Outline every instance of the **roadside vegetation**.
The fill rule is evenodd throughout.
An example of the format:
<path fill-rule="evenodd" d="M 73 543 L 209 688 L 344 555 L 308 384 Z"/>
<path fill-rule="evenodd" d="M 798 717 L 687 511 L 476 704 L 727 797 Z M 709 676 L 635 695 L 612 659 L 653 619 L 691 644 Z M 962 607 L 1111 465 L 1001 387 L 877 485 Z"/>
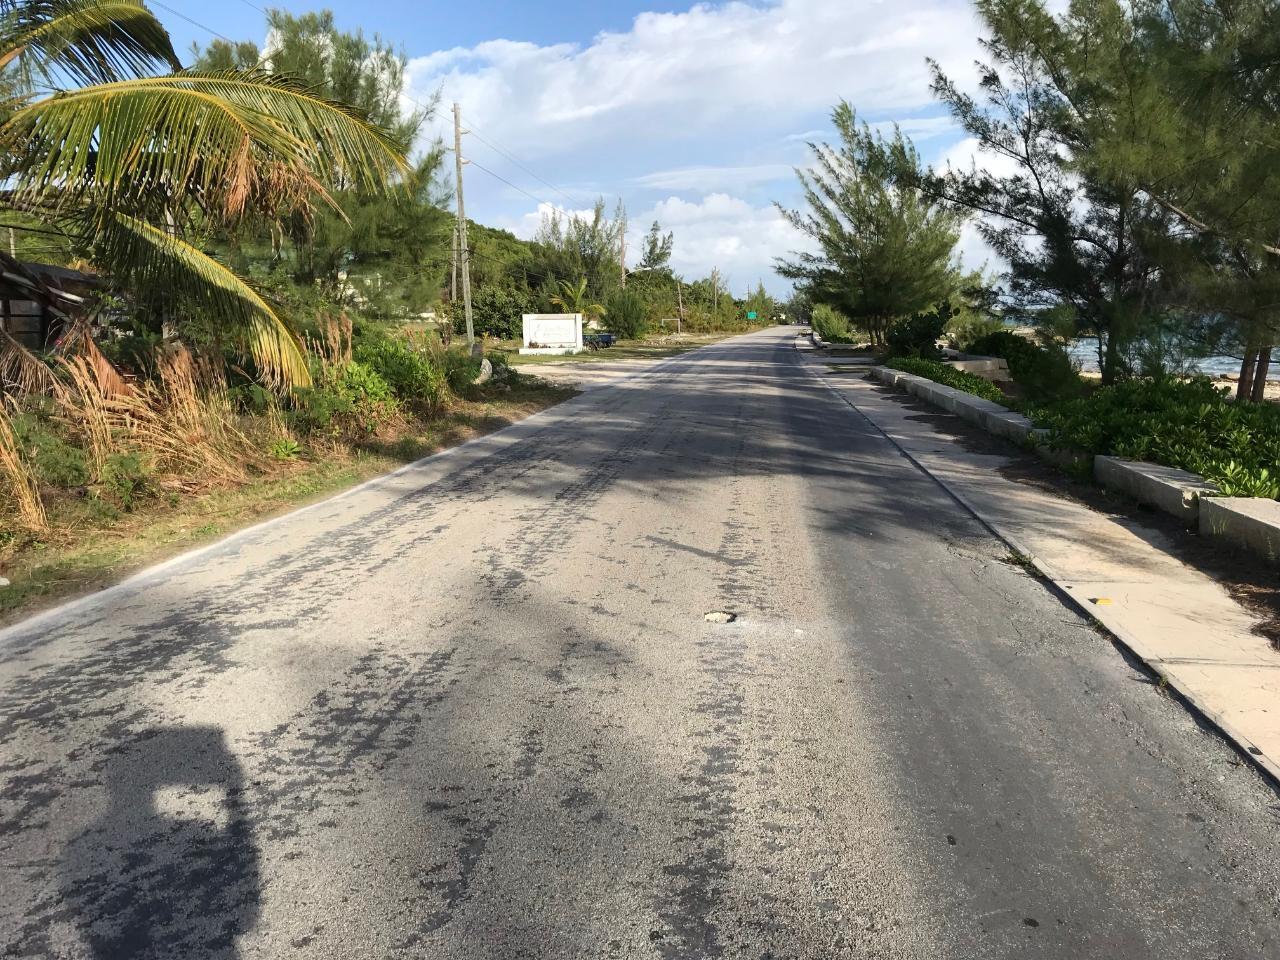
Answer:
<path fill-rule="evenodd" d="M 1280 496 L 1280 410 L 1266 401 L 1266 379 L 1280 328 L 1280 76 L 1267 66 L 1280 58 L 1272 0 L 1149 0 L 1078 3 L 1057 14 L 1042 0 L 976 0 L 986 58 L 980 90 L 971 95 L 933 64 L 933 92 L 979 149 L 973 166 L 929 169 L 902 132 L 876 133 L 844 102 L 832 112 L 839 143 L 812 145 L 815 172 L 801 174 L 807 209 L 783 212 L 814 241 L 817 251 L 779 260 L 779 270 L 798 283 L 793 303 L 825 340 L 865 343 L 895 366 L 1025 411 L 1050 431 L 1053 443 L 1083 451 L 1149 460 L 1202 473 L 1231 495 Z M 940 363 L 940 342 L 972 354 L 1006 358 L 1014 382 L 1006 391 Z M 955 252 L 960 226 L 970 222 L 1004 261 L 1000 275 L 961 274 Z M 1237 356 L 1241 367 L 1233 397 L 1193 372 L 1197 358 Z M 1096 345 L 1100 379 L 1083 379 L 1067 347 L 1084 339 Z"/>
<path fill-rule="evenodd" d="M 588 216 L 549 213 L 532 241 L 470 223 L 476 327 L 488 364 L 459 341 L 463 310 L 454 297 L 455 225 L 443 148 L 422 138 L 436 102 L 405 107 L 404 54 L 382 38 L 338 31 L 331 13 L 267 12 L 268 48 L 217 39 L 184 68 L 163 26 L 140 0 L 0 0 L 0 158 L 7 187 L 0 199 L 9 242 L 0 255 L 9 297 L 34 303 L 40 314 L 36 332 L 0 323 L 0 580 L 0 614 L 107 581 L 157 556 L 383 471 L 562 400 L 572 392 L 510 369 L 523 312 L 579 311 L 623 340 L 614 355 L 666 355 L 721 335 L 770 323 L 779 308 L 762 286 L 744 300 L 731 296 L 719 274 L 689 282 L 669 266 L 675 237 L 653 224 L 631 271 L 621 269 L 625 209 L 608 216 L 602 199 Z"/>

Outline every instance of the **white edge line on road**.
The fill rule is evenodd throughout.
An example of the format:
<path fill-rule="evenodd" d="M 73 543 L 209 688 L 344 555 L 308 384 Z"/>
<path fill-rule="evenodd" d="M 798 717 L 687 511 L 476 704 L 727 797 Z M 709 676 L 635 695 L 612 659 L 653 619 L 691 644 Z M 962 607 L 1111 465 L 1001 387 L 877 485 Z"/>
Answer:
<path fill-rule="evenodd" d="M 987 519 L 960 493 L 931 471 L 861 410 L 837 387 L 820 376 L 809 361 L 800 355 L 799 362 L 809 373 L 889 442 L 907 460 L 933 481 L 996 538 L 1030 562 L 1042 574 L 1043 582 L 1052 588 L 1052 592 L 1078 610 L 1089 620 L 1115 639 L 1130 656 L 1144 664 L 1167 684 L 1197 714 L 1218 731 L 1237 753 L 1252 764 L 1275 787 L 1280 788 L 1280 765 L 1261 751 L 1260 747 L 1239 731 L 1216 710 L 1206 704 L 1193 692 L 1180 684 L 1177 677 L 1166 672 L 1160 659 L 1143 658 L 1133 637 L 1121 627 L 1106 623 L 1095 614 L 1088 604 L 1065 586 L 1066 581 L 1046 563 L 1038 558 L 1014 536 Z"/>
<path fill-rule="evenodd" d="M 732 338 L 725 338 L 658 361 L 596 388 L 539 411 L 498 430 L 437 452 L 341 491 L 326 498 L 237 530 L 218 540 L 182 553 L 132 574 L 119 582 L 35 613 L 0 630 L 0 653 L 17 639 L 55 620 L 72 616 L 84 608 L 151 583 L 162 581 L 164 574 L 252 536 L 268 528 L 293 520 L 311 511 L 386 484 L 404 474 L 476 451 L 478 447 L 491 446 L 495 448 L 479 456 L 481 461 L 526 438 L 509 434 L 524 434 L 535 421 L 565 419 L 565 407 L 582 397 L 608 390 L 628 381 L 658 373 L 664 368 L 703 350 L 720 345 Z"/>

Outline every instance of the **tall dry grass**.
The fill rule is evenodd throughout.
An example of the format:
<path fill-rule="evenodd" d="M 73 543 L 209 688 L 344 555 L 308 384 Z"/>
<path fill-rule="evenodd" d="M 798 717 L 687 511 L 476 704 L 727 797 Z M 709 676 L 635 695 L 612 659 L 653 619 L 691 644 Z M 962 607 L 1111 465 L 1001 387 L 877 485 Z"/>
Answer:
<path fill-rule="evenodd" d="M 190 489 L 247 481 L 252 468 L 263 464 L 263 457 L 251 440 L 239 429 L 225 378 L 217 365 L 197 359 L 184 347 L 176 344 L 160 352 L 156 359 L 156 377 L 123 394 L 112 394 L 105 390 L 91 362 L 82 356 L 61 361 L 67 381 L 57 398 L 64 419 L 81 437 L 89 457 L 93 480 L 99 479 L 110 455 L 130 451 L 146 456 L 151 470 L 169 486 Z"/>
<path fill-rule="evenodd" d="M 16 436 L 8 409 L 0 402 L 0 476 L 16 508 L 16 515 L 21 526 L 33 533 L 40 534 L 47 532 L 48 528 L 47 514 L 40 496 L 38 479 L 31 464 L 24 459 L 19 450 Z"/>

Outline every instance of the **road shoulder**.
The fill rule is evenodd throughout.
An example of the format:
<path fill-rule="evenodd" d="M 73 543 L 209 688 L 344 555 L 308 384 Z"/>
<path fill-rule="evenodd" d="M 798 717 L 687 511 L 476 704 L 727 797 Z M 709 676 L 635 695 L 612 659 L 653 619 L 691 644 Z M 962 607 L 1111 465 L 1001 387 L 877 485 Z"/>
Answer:
<path fill-rule="evenodd" d="M 1253 762 L 1280 785 L 1280 665 L 1280 652 L 1259 632 L 1260 618 L 1243 607 L 1215 580 L 1178 559 L 1164 544 L 1164 535 L 1134 522 L 1122 522 L 1053 492 L 1007 478 L 1001 471 L 1014 463 L 1014 455 L 968 449 L 962 441 L 932 428 L 903 398 L 862 378 L 853 369 L 838 373 L 806 356 L 808 370 L 889 438 L 901 451 L 1011 547 L 1013 558 L 1032 566 L 1075 606 L 1105 628 L 1171 688 L 1218 727 Z"/>

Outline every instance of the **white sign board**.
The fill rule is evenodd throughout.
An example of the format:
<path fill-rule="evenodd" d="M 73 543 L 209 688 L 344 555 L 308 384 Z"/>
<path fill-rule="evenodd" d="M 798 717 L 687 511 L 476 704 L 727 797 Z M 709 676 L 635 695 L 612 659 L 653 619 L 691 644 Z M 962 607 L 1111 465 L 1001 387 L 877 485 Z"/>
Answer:
<path fill-rule="evenodd" d="M 523 343 L 520 353 L 550 355 L 576 353 L 583 349 L 583 319 L 581 314 L 523 314 Z"/>

